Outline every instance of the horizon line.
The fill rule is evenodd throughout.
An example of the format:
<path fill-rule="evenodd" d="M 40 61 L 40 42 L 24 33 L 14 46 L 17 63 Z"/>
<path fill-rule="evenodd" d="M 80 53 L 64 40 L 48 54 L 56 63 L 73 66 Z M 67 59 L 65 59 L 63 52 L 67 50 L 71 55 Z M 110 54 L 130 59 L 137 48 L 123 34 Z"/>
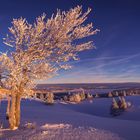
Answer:
<path fill-rule="evenodd" d="M 140 82 L 94 82 L 96 83 L 91 82 L 87 83 L 89 82 L 85 83 L 80 83 L 74 82 L 76 83 L 72 82 L 74 83 L 37 83 L 37 85 L 42 84 L 130 84 L 128 83 L 133 84 L 140 84 Z"/>

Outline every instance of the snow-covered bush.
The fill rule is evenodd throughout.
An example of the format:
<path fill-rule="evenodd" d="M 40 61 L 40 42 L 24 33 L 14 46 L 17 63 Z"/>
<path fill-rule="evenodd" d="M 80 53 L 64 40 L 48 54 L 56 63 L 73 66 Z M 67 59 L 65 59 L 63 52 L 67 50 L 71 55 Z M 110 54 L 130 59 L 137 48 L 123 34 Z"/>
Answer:
<path fill-rule="evenodd" d="M 36 127 L 36 123 L 26 123 L 24 126 L 24 128 L 33 129 L 37 128 Z"/>
<path fill-rule="evenodd" d="M 87 99 L 92 99 L 93 97 L 93 95 L 89 93 L 87 93 Z"/>
<path fill-rule="evenodd" d="M 70 96 L 69 99 L 70 102 L 74 102 L 79 103 L 81 100 L 81 98 L 79 94 L 74 94 Z"/>
<path fill-rule="evenodd" d="M 114 97 L 113 99 L 112 97 L 112 108 L 117 109 L 119 109 L 119 107 L 117 102 Z"/>
<path fill-rule="evenodd" d="M 96 92 L 95 97 L 96 98 L 100 97 L 99 96 Z"/>
<path fill-rule="evenodd" d="M 79 95 L 82 101 L 83 100 L 85 99 L 85 93 L 83 92 L 81 93 L 79 93 Z"/>
<path fill-rule="evenodd" d="M 47 103 L 45 104 L 54 104 L 54 94 L 50 92 L 48 93 L 47 93 L 45 102 Z"/>
<path fill-rule="evenodd" d="M 121 102 L 120 109 L 124 109 L 123 110 L 127 109 L 127 104 L 124 97 L 121 97 Z"/>
<path fill-rule="evenodd" d="M 43 102 L 45 100 L 44 95 L 45 94 L 40 93 L 40 98 Z"/>
<path fill-rule="evenodd" d="M 68 101 L 68 96 L 65 95 L 63 98 L 64 101 Z"/>
<path fill-rule="evenodd" d="M 114 97 L 113 99 L 112 97 L 112 102 L 110 110 L 110 114 L 114 116 L 116 116 L 120 114 L 119 107 L 117 102 Z"/>
<path fill-rule="evenodd" d="M 117 90 L 115 93 L 115 96 L 119 96 L 119 94 Z"/>

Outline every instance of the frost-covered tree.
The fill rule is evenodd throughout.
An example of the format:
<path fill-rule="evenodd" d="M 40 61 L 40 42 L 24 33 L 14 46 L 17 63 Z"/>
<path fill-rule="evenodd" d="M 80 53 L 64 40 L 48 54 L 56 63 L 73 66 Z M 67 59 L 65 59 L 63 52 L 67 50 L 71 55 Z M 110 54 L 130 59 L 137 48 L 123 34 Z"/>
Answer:
<path fill-rule="evenodd" d="M 120 109 L 124 109 L 123 110 L 127 109 L 127 103 L 124 97 L 121 97 L 121 102 Z"/>
<path fill-rule="evenodd" d="M 87 93 L 87 99 L 92 99 L 93 97 L 93 95 L 89 93 Z"/>
<path fill-rule="evenodd" d="M 74 102 L 79 103 L 81 100 L 80 94 L 78 93 L 76 93 L 74 94 L 69 97 L 69 101 L 72 102 Z"/>
<path fill-rule="evenodd" d="M 67 69 L 71 67 L 67 62 L 71 60 L 78 60 L 78 52 L 79 52 L 93 48 L 93 42 L 86 39 L 82 40 L 82 39 L 95 34 L 99 31 L 97 29 L 93 31 L 93 27 L 92 23 L 88 24 L 83 23 L 86 21 L 87 17 L 91 10 L 89 8 L 86 13 L 82 13 L 82 6 L 78 6 L 66 12 L 61 12 L 59 9 L 56 14 L 53 14 L 51 18 L 47 19 L 45 14 L 37 18 L 34 24 L 29 24 L 26 19 L 22 18 L 17 19 L 13 19 L 12 25 L 9 29 L 9 35 L 4 39 L 4 43 L 9 46 L 12 47 L 10 52 L 1 54 L 0 59 L 1 66 L 3 69 L 2 73 L 5 77 L 4 81 L 5 87 L 11 91 L 11 106 L 9 116 L 10 129 L 14 129 L 18 127 L 20 123 L 20 101 L 23 96 L 27 96 L 32 93 L 32 90 L 35 85 L 36 80 L 43 79 L 47 79 L 55 75 L 59 69 Z"/>
<path fill-rule="evenodd" d="M 45 100 L 44 95 L 42 92 L 40 95 L 40 98 L 43 102 Z"/>
<path fill-rule="evenodd" d="M 48 104 L 54 104 L 54 94 L 50 92 L 48 94 L 47 92 L 47 97 L 45 101 L 47 105 Z"/>

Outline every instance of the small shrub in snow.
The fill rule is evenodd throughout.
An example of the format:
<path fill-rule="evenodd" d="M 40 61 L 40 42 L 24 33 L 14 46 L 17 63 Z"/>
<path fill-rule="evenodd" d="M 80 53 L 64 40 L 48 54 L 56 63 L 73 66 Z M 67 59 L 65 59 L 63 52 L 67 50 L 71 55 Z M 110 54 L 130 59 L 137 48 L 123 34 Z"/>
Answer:
<path fill-rule="evenodd" d="M 80 102 L 81 100 L 81 98 L 79 94 L 75 94 L 74 98 L 75 102 Z"/>
<path fill-rule="evenodd" d="M 79 95 L 82 101 L 83 100 L 85 99 L 85 93 L 83 92 L 81 93 L 79 93 Z"/>
<path fill-rule="evenodd" d="M 87 95 L 87 99 L 92 99 L 93 98 L 92 94 L 88 93 Z"/>
<path fill-rule="evenodd" d="M 33 129 L 37 128 L 36 127 L 36 124 L 34 123 L 26 123 L 24 126 L 24 128 Z"/>
<path fill-rule="evenodd" d="M 120 109 L 125 109 L 123 110 L 127 109 L 127 104 L 124 97 L 122 97 L 121 100 L 121 104 Z"/>
<path fill-rule="evenodd" d="M 132 103 L 131 102 L 127 102 L 127 107 L 131 107 L 132 105 Z"/>
<path fill-rule="evenodd" d="M 70 96 L 69 99 L 70 102 L 80 102 L 81 100 L 81 98 L 79 94 L 74 94 Z"/>
<path fill-rule="evenodd" d="M 112 104 L 110 110 L 110 114 L 114 116 L 120 115 L 119 107 L 117 102 L 116 102 L 115 98 L 112 98 Z"/>
<path fill-rule="evenodd" d="M 68 97 L 65 95 L 63 98 L 64 101 L 68 101 Z"/>
<path fill-rule="evenodd" d="M 98 98 L 99 96 L 96 92 L 95 98 Z"/>
<path fill-rule="evenodd" d="M 45 100 L 44 96 L 41 92 L 40 97 L 40 99 L 43 100 Z"/>
<path fill-rule="evenodd" d="M 119 96 L 119 94 L 117 90 L 115 94 L 117 96 Z"/>
<path fill-rule="evenodd" d="M 46 97 L 48 98 L 45 100 L 46 103 L 52 105 L 50 104 L 54 104 L 54 94 L 50 92 L 51 93 L 48 93 Z"/>
<path fill-rule="evenodd" d="M 118 104 L 115 99 L 114 97 L 112 100 L 112 106 L 114 109 L 118 109 L 119 108 Z"/>

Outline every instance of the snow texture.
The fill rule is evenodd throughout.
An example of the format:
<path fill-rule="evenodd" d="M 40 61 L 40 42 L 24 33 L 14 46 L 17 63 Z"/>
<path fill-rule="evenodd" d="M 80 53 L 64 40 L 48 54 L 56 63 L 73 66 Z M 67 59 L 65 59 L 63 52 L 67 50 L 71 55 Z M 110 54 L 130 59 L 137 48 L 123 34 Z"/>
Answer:
<path fill-rule="evenodd" d="M 128 121 L 127 118 L 127 113 L 130 114 L 130 112 L 126 112 L 117 118 L 107 117 L 103 116 L 104 111 L 100 112 L 100 116 L 96 116 L 87 112 L 81 111 L 82 109 L 85 110 L 89 108 L 94 108 L 94 102 L 99 105 L 101 100 L 102 106 L 107 107 L 103 104 L 106 102 L 107 103 L 106 99 L 94 99 L 92 104 L 89 102 L 90 106 L 84 105 L 84 102 L 79 104 L 66 104 L 56 103 L 53 105 L 47 105 L 41 101 L 29 100 L 23 100 L 21 108 L 22 112 L 21 117 L 22 115 L 21 125 L 19 129 L 14 131 L 11 131 L 5 128 L 8 128 L 8 124 L 5 119 L 4 112 L 6 108 L 6 101 L 1 102 L 0 117 L 2 122 L 5 129 L 2 129 L 0 133 L 1 135 L 0 139 L 3 140 L 80 140 L 122 140 L 120 139 L 129 140 L 139 140 L 140 135 L 139 131 L 140 127 L 140 121 L 138 120 L 129 119 L 130 116 L 128 114 Z M 133 105 L 133 109 L 139 109 L 139 105 L 140 97 L 132 97 L 133 104 L 136 101 Z M 100 106 L 96 106 L 97 110 L 101 109 L 101 104 Z M 104 110 L 104 107 L 102 109 Z M 138 110 L 137 113 L 138 115 Z"/>

